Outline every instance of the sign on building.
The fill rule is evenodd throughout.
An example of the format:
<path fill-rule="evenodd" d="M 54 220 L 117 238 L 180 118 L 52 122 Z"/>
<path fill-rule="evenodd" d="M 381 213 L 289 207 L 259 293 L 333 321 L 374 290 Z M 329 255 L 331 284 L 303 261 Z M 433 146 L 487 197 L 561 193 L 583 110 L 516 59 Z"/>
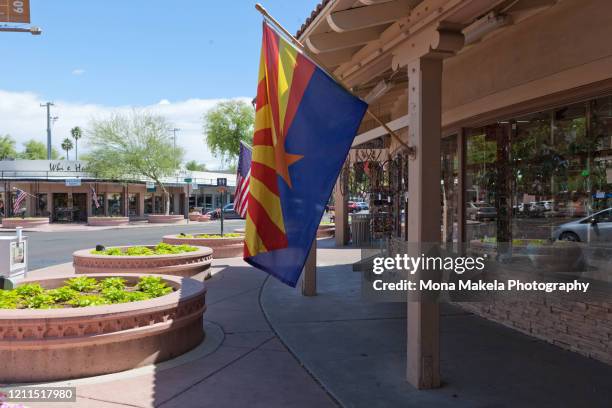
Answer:
<path fill-rule="evenodd" d="M 217 186 L 223 186 L 223 187 L 227 186 L 227 178 L 217 178 Z"/>
<path fill-rule="evenodd" d="M 76 187 L 81 186 L 81 179 L 77 178 L 73 178 L 75 179 L 66 179 L 65 181 L 65 185 L 71 187 Z"/>
<path fill-rule="evenodd" d="M 19 23 L 30 23 L 30 0 L 0 0 L 0 22 Z"/>
<path fill-rule="evenodd" d="M 147 192 L 154 192 L 156 191 L 156 187 L 154 182 L 150 181 L 147 181 L 146 184 L 146 188 Z"/>

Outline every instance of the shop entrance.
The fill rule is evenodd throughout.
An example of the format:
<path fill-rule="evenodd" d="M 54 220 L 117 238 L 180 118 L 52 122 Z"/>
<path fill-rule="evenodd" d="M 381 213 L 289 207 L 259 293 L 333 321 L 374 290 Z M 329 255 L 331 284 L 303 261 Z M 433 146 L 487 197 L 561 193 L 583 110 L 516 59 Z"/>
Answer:
<path fill-rule="evenodd" d="M 72 193 L 73 203 L 73 222 L 87 222 L 87 193 Z"/>

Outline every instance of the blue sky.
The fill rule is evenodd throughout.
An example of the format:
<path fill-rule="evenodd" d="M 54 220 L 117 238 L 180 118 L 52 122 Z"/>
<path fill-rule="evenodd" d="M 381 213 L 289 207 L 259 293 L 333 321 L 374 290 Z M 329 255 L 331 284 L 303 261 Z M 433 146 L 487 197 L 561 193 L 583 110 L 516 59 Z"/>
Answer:
<path fill-rule="evenodd" d="M 261 42 L 261 16 L 254 8 L 255 1 L 247 0 L 217 1 L 205 0 L 31 0 L 31 23 L 44 29 L 41 37 L 22 33 L 0 33 L 2 60 L 0 67 L 0 134 L 10 133 L 20 144 L 29 139 L 45 140 L 45 114 L 39 103 L 50 99 L 56 103 L 52 113 L 60 117 L 54 126 L 54 144 L 57 148 L 73 126 L 86 127 L 91 118 L 102 118 L 112 112 L 136 109 L 150 109 L 166 116 L 176 126 L 180 127 L 179 142 L 188 151 L 187 158 L 209 163 L 213 168 L 221 164 L 206 150 L 202 130 L 202 114 L 221 98 L 254 97 Z M 319 0 L 265 0 L 261 3 L 292 32 L 296 31 L 317 4 Z"/>
<path fill-rule="evenodd" d="M 114 105 L 135 104 L 146 105 L 166 98 L 171 101 L 192 98 L 225 98 L 254 95 L 261 36 L 261 16 L 254 8 L 255 1 L 243 0 L 218 1 L 204 0 L 116 0 L 94 1 L 72 0 L 31 0 L 32 24 L 44 29 L 42 36 L 3 33 L 0 37 L 0 46 L 3 56 L 2 73 L 0 80 L 0 89 L 15 91 L 32 91 L 48 99 L 58 99 Z M 317 0 L 269 0 L 261 3 L 292 32 L 296 31 L 317 3 Z"/>

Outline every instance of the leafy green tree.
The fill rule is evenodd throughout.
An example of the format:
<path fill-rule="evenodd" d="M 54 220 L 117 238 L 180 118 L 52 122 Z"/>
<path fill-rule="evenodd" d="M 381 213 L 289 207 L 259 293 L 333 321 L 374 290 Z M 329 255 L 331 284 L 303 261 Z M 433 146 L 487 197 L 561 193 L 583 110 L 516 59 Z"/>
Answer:
<path fill-rule="evenodd" d="M 131 177 L 143 177 L 153 180 L 159 187 L 165 196 L 165 214 L 169 214 L 169 193 L 162 182 L 163 178 L 175 174 L 184 156 L 183 148 L 178 147 L 174 150 L 172 141 L 168 137 L 170 126 L 164 117 L 146 113 L 135 112 L 130 115 L 115 114 L 108 119 L 92 122 L 91 131 L 87 135 L 87 140 L 90 146 L 88 162 L 88 170 L 101 178 L 116 179 L 125 179 Z"/>
<path fill-rule="evenodd" d="M 66 151 L 66 160 L 69 160 L 69 151 L 73 149 L 73 147 L 74 147 L 72 142 L 69 138 L 65 138 L 67 139 L 64 139 L 61 145 L 61 146 L 64 151 Z"/>
<path fill-rule="evenodd" d="M 82 138 L 82 132 L 81 128 L 77 126 L 71 129 L 71 135 L 72 137 L 75 141 L 75 160 L 78 160 L 78 140 Z"/>
<path fill-rule="evenodd" d="M 204 135 L 208 146 L 214 155 L 221 158 L 226 164 L 231 164 L 235 163 L 238 155 L 241 141 L 251 144 L 254 130 L 254 111 L 252 107 L 244 101 L 236 100 L 221 102 L 205 114 L 204 119 Z"/>
<path fill-rule="evenodd" d="M 194 160 L 191 160 L 185 164 L 185 168 L 188 170 L 193 171 L 207 171 L 206 165 L 202 163 L 198 163 Z"/>
<path fill-rule="evenodd" d="M 15 147 L 16 143 L 14 139 L 9 135 L 0 136 L 0 160 L 13 159 L 17 157 L 17 152 Z"/>
<path fill-rule="evenodd" d="M 24 150 L 20 153 L 18 155 L 19 158 L 29 160 L 47 160 L 47 148 L 45 144 L 39 141 L 32 139 L 24 143 Z M 51 157 L 54 160 L 58 160 L 60 156 L 58 151 L 54 148 L 52 148 Z"/>

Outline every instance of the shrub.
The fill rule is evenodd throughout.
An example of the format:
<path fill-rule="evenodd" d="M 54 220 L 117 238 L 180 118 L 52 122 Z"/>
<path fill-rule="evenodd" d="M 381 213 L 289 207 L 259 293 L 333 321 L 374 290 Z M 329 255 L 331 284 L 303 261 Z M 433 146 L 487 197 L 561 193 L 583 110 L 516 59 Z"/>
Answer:
<path fill-rule="evenodd" d="M 173 288 L 167 285 L 160 277 L 152 276 L 143 276 L 135 286 L 126 287 L 126 280 L 119 277 L 111 277 L 98 282 L 95 278 L 84 276 L 68 279 L 65 286 L 54 289 L 46 290 L 39 284 L 35 283 L 22 285 L 12 290 L 0 290 L 0 309 L 20 309 L 24 308 L 41 309 L 64 307 L 82 307 L 131 302 L 144 300 L 165 295 L 172 292 Z"/>
<path fill-rule="evenodd" d="M 112 277 L 104 279 L 100 283 L 102 289 L 107 289 L 111 288 L 123 290 L 125 289 L 126 281 L 125 279 L 118 277 Z"/>
<path fill-rule="evenodd" d="M 91 292 L 95 291 L 99 289 L 99 285 L 98 281 L 94 278 L 83 276 L 81 277 L 78 277 L 70 279 L 65 282 L 68 286 L 70 288 L 79 292 Z"/>
<path fill-rule="evenodd" d="M 198 248 L 187 245 L 172 245 L 164 243 L 159 243 L 152 249 L 145 246 L 134 246 L 123 249 L 117 247 L 100 250 L 95 249 L 90 252 L 93 254 L 98 255 L 119 256 L 123 255 L 128 256 L 141 256 L 154 255 L 177 254 L 196 251 Z"/>
<path fill-rule="evenodd" d="M 82 307 L 95 306 L 102 305 L 110 303 L 102 297 L 98 295 L 79 295 L 74 299 L 67 303 L 75 307 Z"/>
<path fill-rule="evenodd" d="M 26 308 L 41 309 L 46 309 L 50 308 L 55 307 L 55 300 L 52 296 L 47 293 L 40 293 L 28 298 L 25 302 Z"/>
<path fill-rule="evenodd" d="M 166 284 L 160 277 L 146 276 L 139 279 L 138 288 L 143 292 L 153 297 L 158 297 L 170 293 L 173 289 Z"/>
<path fill-rule="evenodd" d="M 21 298 L 26 298 L 40 294 L 44 292 L 44 288 L 41 287 L 40 284 L 34 283 L 30 284 L 26 284 L 19 286 L 18 287 L 14 289 L 18 296 L 23 297 Z"/>
<path fill-rule="evenodd" d="M 64 286 L 56 289 L 48 290 L 47 293 L 53 298 L 55 302 L 60 303 L 67 302 L 75 298 L 79 295 L 79 292 L 69 287 Z"/>

